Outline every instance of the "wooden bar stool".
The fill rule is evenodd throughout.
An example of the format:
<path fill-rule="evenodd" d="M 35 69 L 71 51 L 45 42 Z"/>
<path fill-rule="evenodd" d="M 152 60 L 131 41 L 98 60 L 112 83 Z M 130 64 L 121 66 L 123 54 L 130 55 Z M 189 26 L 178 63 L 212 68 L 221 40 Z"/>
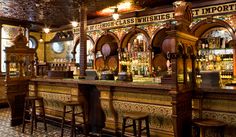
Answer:
<path fill-rule="evenodd" d="M 136 120 L 138 123 L 138 137 L 141 137 L 142 131 L 145 130 L 146 130 L 146 133 L 147 137 L 150 137 L 149 122 L 149 118 L 148 114 L 138 113 L 125 113 L 123 116 L 122 131 L 122 132 L 121 136 L 124 137 L 125 135 L 125 129 L 129 127 L 133 127 L 133 135 L 136 136 L 137 136 L 136 127 Z M 133 123 L 134 124 L 127 125 L 126 122 L 128 119 L 131 119 Z M 142 128 L 142 123 L 143 119 L 145 121 L 146 127 Z"/>
<path fill-rule="evenodd" d="M 220 137 L 224 137 L 224 129 L 226 125 L 225 123 L 217 120 L 211 119 L 194 119 L 193 122 L 193 126 L 199 128 L 198 133 L 197 131 L 197 136 L 204 137 L 205 137 L 205 130 L 210 128 L 215 130 L 216 132 L 216 137 L 218 137 L 219 134 Z M 196 132 L 194 132 L 194 136 L 196 136 Z"/>
<path fill-rule="evenodd" d="M 39 118 L 42 118 L 43 119 L 45 131 L 47 131 L 47 128 L 45 118 L 45 114 L 43 98 L 42 97 L 28 96 L 30 97 L 25 97 L 24 107 L 23 118 L 23 126 L 22 131 L 24 134 L 26 120 L 27 121 L 31 122 L 31 135 L 33 132 L 33 126 L 35 122 L 35 129 L 37 129 L 37 123 Z M 42 114 L 36 115 L 36 110 L 38 110 L 43 113 Z M 36 105 L 36 101 L 38 101 L 39 105 L 37 107 Z M 27 118 L 25 117 L 30 116 L 30 120 L 25 119 Z M 30 115 L 27 115 L 28 114 Z"/>
<path fill-rule="evenodd" d="M 84 108 L 82 104 L 76 101 L 70 101 L 66 102 L 63 102 L 63 114 L 62 118 L 61 133 L 61 137 L 63 137 L 64 129 L 65 117 L 67 113 L 71 114 L 71 121 L 68 122 L 71 122 L 71 137 L 76 136 L 76 132 L 75 127 L 76 126 L 75 121 L 75 116 L 81 117 L 83 118 L 83 122 L 76 125 L 83 125 L 84 135 L 88 136 L 87 135 L 86 122 L 86 116 L 83 110 L 84 110 Z M 77 112 L 75 111 L 76 107 L 81 107 L 82 109 L 82 111 L 81 112 Z M 67 108 L 68 106 L 70 109 L 69 111 Z"/>

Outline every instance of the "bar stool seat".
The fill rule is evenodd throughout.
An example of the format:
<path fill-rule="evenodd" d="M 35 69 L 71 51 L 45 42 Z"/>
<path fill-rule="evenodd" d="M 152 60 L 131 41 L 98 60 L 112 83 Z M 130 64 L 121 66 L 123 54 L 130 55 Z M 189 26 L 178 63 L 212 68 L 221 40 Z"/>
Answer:
<path fill-rule="evenodd" d="M 77 126 L 82 125 L 83 125 L 84 135 L 88 136 L 87 135 L 86 122 L 86 116 L 83 110 L 84 110 L 84 105 L 77 101 L 66 101 L 68 102 L 63 102 L 63 114 L 62 118 L 61 133 L 61 137 L 63 137 L 64 131 L 64 129 L 65 117 L 67 113 L 70 114 L 71 114 L 71 120 L 68 122 L 71 122 L 71 137 L 76 136 L 76 132 L 75 127 L 76 126 L 75 121 L 75 116 L 81 117 L 83 118 L 83 122 L 82 122 L 78 124 L 77 125 Z M 77 112 L 75 111 L 76 107 L 81 107 L 82 111 L 81 112 Z M 67 108 L 68 106 L 70 109 L 69 111 Z"/>
<path fill-rule="evenodd" d="M 44 106 L 43 97 L 33 96 L 27 96 L 29 97 L 25 97 L 24 107 L 23 118 L 23 125 L 22 132 L 24 133 L 25 128 L 25 124 L 27 121 L 31 122 L 31 135 L 33 132 L 33 126 L 35 123 L 35 129 L 37 129 L 37 123 L 39 118 L 43 119 L 45 131 L 47 131 L 47 128 L 45 118 L 45 113 Z M 36 115 L 36 110 L 41 110 L 42 114 Z M 28 113 L 30 116 L 30 120 L 28 120 L 26 119 L 27 115 Z M 36 101 L 38 101 L 39 105 L 37 107 L 36 105 Z"/>
<path fill-rule="evenodd" d="M 216 133 L 218 134 L 217 137 L 218 137 L 219 134 L 220 137 L 224 137 L 224 129 L 226 125 L 224 122 L 212 119 L 194 119 L 193 122 L 193 126 L 198 127 L 200 129 L 200 133 L 196 133 L 201 137 L 205 137 L 205 130 L 209 128 L 215 129 Z"/>
<path fill-rule="evenodd" d="M 136 136 L 137 136 L 136 129 L 136 120 L 138 123 L 138 137 L 141 137 L 142 133 L 142 131 L 146 130 L 146 133 L 147 137 L 150 137 L 149 122 L 149 118 L 148 114 L 135 112 L 131 112 L 123 114 L 122 132 L 121 135 L 123 137 L 125 136 L 125 129 L 132 126 L 133 128 L 133 135 Z M 126 122 L 129 118 L 130 119 L 133 121 L 133 124 L 127 125 Z M 142 128 L 142 123 L 143 119 L 145 121 L 146 127 Z"/>

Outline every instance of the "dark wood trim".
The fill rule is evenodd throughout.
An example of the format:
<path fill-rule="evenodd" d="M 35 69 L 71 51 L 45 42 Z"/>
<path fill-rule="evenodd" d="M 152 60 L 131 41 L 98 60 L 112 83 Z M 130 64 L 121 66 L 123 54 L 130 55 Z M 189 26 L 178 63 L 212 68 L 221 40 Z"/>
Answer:
<path fill-rule="evenodd" d="M 0 45 L 0 51 L 2 51 L 2 24 L 0 24 L 0 43 L 1 47 Z M 0 60 L 0 72 L 2 72 L 2 67 L 1 69 L 2 63 Z M 2 57 L 2 52 L 0 52 L 0 56 Z"/>
<path fill-rule="evenodd" d="M 34 24 L 34 22 L 20 20 L 7 18 L 5 17 L 1 17 L 0 20 L 0 24 L 6 24 L 16 26 L 21 26 L 25 28 L 30 28 L 30 24 Z"/>
<path fill-rule="evenodd" d="M 137 88 L 123 87 L 114 87 L 113 90 L 115 92 L 126 92 L 137 93 L 148 94 L 152 94 L 165 95 L 169 96 L 169 90 L 155 89 L 148 89 L 148 93 L 146 88 Z"/>
<path fill-rule="evenodd" d="M 236 90 L 235 88 L 231 89 L 225 89 L 218 87 L 220 88 L 200 88 L 195 90 L 193 96 L 194 99 L 201 99 L 199 98 L 210 99 L 225 100 L 229 100 L 236 101 L 236 94 L 235 90 Z"/>
<path fill-rule="evenodd" d="M 87 68 L 87 45 L 86 47 L 87 43 L 87 28 L 86 30 L 87 26 L 87 7 L 86 3 L 82 0 L 80 4 L 80 32 L 79 30 L 80 34 L 80 71 L 79 69 L 80 73 L 80 78 L 84 78 L 86 75 L 85 71 Z"/>

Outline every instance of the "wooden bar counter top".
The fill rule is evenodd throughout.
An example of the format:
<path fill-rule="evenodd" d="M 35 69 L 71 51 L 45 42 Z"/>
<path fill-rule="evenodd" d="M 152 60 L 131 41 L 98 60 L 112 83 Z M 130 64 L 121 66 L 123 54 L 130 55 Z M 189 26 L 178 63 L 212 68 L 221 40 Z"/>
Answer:
<path fill-rule="evenodd" d="M 95 85 L 111 86 L 120 87 L 140 88 L 153 89 L 167 90 L 171 90 L 171 89 L 175 88 L 175 85 L 165 84 L 158 84 L 154 82 L 127 82 L 123 81 L 109 80 L 94 80 L 76 79 L 57 79 L 41 78 L 37 78 L 35 79 L 31 79 L 31 81 L 44 82 L 52 82 L 65 83 L 78 84 Z"/>

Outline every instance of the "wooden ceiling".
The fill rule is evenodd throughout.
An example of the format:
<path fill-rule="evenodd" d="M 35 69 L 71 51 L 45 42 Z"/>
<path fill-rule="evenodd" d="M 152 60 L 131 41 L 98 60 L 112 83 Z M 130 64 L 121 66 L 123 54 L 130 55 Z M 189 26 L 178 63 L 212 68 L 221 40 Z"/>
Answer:
<path fill-rule="evenodd" d="M 80 2 L 82 0 L 0 0 L 0 20 L 4 19 L 6 20 L 11 19 L 29 22 L 32 24 L 53 26 L 54 27 L 60 27 L 64 25 L 68 25 L 72 20 L 77 19 L 78 21 Z M 104 9 L 110 7 L 115 7 L 119 4 L 123 2 L 130 2 L 133 8 L 126 10 L 120 12 L 132 12 L 136 10 L 146 9 L 150 9 L 156 7 L 169 5 L 170 7 L 175 0 L 85 0 L 88 8 L 88 20 L 104 16 L 108 16 L 108 14 L 98 14 Z M 186 0 L 190 2 L 196 1 L 200 1 L 198 0 Z"/>

